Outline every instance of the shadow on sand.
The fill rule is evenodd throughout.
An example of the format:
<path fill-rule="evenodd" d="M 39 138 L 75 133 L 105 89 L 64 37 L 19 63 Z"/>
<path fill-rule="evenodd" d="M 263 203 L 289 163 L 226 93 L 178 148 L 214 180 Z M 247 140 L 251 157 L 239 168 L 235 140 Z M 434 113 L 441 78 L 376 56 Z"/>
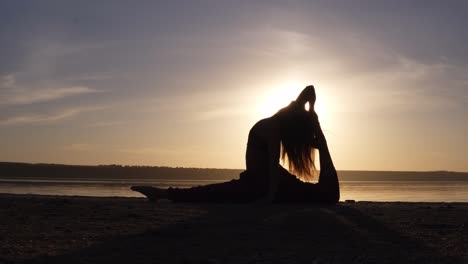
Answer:
<path fill-rule="evenodd" d="M 31 260 L 30 263 L 463 263 L 461 259 L 442 256 L 432 249 L 418 241 L 408 238 L 373 218 L 348 205 L 326 206 L 290 205 L 266 205 L 262 206 L 246 205 L 235 205 L 208 204 L 193 206 L 208 212 L 189 222 L 173 224 L 159 229 L 148 230 L 140 234 L 110 237 L 89 247 L 57 256 L 49 257 L 41 257 Z"/>

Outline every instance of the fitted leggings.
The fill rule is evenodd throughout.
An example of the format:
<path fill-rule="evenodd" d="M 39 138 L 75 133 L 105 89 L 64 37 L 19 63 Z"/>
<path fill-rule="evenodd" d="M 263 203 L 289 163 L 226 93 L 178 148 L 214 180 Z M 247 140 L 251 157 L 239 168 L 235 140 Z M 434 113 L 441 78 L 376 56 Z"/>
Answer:
<path fill-rule="evenodd" d="M 254 201 L 266 195 L 268 190 L 268 182 L 265 181 L 261 182 L 255 180 L 255 175 L 248 175 L 249 171 L 245 171 L 240 174 L 240 179 L 236 179 L 226 182 L 200 186 L 189 188 L 168 188 L 169 199 L 175 202 L 249 202 Z M 277 192 L 275 196 L 275 202 L 321 202 L 321 193 L 319 184 L 308 183 L 300 181 L 297 177 L 287 171 L 287 170 L 280 166 L 279 180 L 279 184 Z"/>

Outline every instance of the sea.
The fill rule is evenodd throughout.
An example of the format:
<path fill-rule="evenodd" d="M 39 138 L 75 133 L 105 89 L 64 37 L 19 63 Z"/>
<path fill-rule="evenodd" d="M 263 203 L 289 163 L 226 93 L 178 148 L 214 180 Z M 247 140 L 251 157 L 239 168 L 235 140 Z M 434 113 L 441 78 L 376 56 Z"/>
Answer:
<path fill-rule="evenodd" d="M 214 180 L 198 180 L 148 179 L 134 179 L 130 180 L 114 179 L 99 180 L 86 178 L 80 179 L 41 178 L 29 179 L 12 178 L 4 179 L 0 179 L 0 193 L 76 196 L 115 197 L 143 197 L 138 193 L 130 190 L 131 185 L 147 185 L 165 188 L 169 187 L 188 188 L 190 187 L 223 182 Z M 358 201 L 397 202 L 468 202 L 468 181 L 383 181 L 340 181 L 341 201 L 350 200 Z"/>

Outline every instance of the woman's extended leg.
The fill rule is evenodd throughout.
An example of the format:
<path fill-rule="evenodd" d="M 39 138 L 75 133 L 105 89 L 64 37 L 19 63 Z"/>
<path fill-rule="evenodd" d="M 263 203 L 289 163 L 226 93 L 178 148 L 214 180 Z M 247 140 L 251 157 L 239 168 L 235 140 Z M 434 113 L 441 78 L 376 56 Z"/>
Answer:
<path fill-rule="evenodd" d="M 168 199 L 177 202 L 247 202 L 255 200 L 261 197 L 263 194 L 261 189 L 251 182 L 243 179 L 242 174 L 247 172 L 243 172 L 241 175 L 241 179 L 237 179 L 226 182 L 193 187 L 191 188 L 174 188 L 164 189 L 146 186 L 132 186 L 132 190 L 139 192 L 147 196 L 150 201 L 155 201 L 159 199 Z"/>
<path fill-rule="evenodd" d="M 252 201 L 258 198 L 258 191 L 252 186 L 241 180 L 235 180 L 227 182 L 187 188 L 172 188 L 168 189 L 168 198 L 175 202 L 247 202 Z"/>
<path fill-rule="evenodd" d="M 139 192 L 144 195 L 148 198 L 148 200 L 153 202 L 158 200 L 159 199 L 167 199 L 168 197 L 168 189 L 156 188 L 157 187 L 147 186 L 133 186 L 132 185 L 131 190 L 138 192 Z"/>

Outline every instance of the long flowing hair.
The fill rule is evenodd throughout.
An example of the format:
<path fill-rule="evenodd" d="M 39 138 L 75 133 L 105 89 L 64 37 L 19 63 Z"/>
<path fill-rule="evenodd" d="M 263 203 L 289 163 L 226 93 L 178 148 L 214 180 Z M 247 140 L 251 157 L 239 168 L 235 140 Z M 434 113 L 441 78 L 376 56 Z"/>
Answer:
<path fill-rule="evenodd" d="M 282 109 L 277 113 L 281 119 L 280 123 L 281 143 L 281 159 L 283 163 L 288 165 L 290 172 L 298 177 L 301 181 L 311 181 L 314 177 L 316 170 L 315 162 L 316 138 L 316 126 L 312 119 L 313 115 L 304 109 L 304 106 L 293 102 L 290 105 Z"/>

